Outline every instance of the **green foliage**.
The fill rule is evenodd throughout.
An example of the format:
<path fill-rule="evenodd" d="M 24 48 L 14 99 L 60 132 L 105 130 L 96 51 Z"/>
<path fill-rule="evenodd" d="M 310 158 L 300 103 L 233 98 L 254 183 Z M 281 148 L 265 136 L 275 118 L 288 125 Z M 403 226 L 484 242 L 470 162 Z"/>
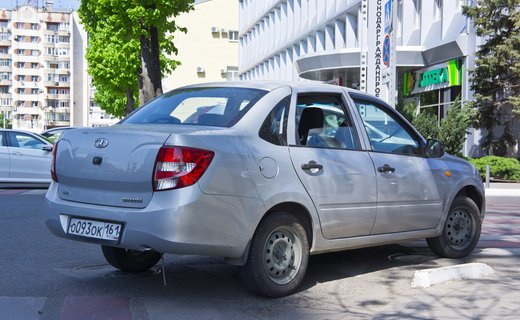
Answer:
<path fill-rule="evenodd" d="M 0 128 L 4 128 L 4 116 L 3 112 L 0 112 Z M 5 128 L 7 129 L 11 129 L 12 127 L 11 121 L 10 120 L 6 118 L 5 121 Z"/>
<path fill-rule="evenodd" d="M 452 104 L 447 113 L 447 116 L 438 123 L 436 115 L 429 114 L 424 112 L 414 117 L 412 123 L 417 130 L 426 138 L 435 139 L 443 142 L 448 153 L 459 156 L 463 156 L 461 152 L 468 129 L 471 125 L 475 116 L 475 110 L 462 105 L 458 97 Z"/>
<path fill-rule="evenodd" d="M 177 49 L 174 45 L 173 35 L 176 30 L 185 31 L 187 30 L 176 25 L 174 18 L 181 13 L 191 10 L 193 0 L 188 0 L 82 0 L 78 13 L 85 28 L 89 35 L 89 44 L 86 57 L 89 65 L 88 70 L 93 79 L 93 83 L 96 88 L 95 101 L 105 110 L 115 115 L 121 116 L 127 114 L 134 108 L 133 103 L 144 91 L 150 91 L 147 96 L 153 97 L 163 91 L 160 82 L 161 76 L 171 72 L 180 63 L 168 57 L 177 53 Z M 145 85 L 150 82 L 150 77 L 154 77 L 153 86 Z"/>
<path fill-rule="evenodd" d="M 490 175 L 492 178 L 504 180 L 516 181 L 520 181 L 520 162 L 513 158 L 506 158 L 495 156 L 487 156 L 482 158 L 474 159 L 470 159 L 470 160 L 480 172 L 483 179 L 485 179 L 486 165 L 490 165 Z"/>
<path fill-rule="evenodd" d="M 464 14 L 473 20 L 477 35 L 484 39 L 485 43 L 480 46 L 475 59 L 476 68 L 471 71 L 472 90 L 476 93 L 469 105 L 478 109 L 477 126 L 488 130 L 490 133 L 485 144 L 495 149 L 495 143 L 500 150 L 516 143 L 517 139 L 511 136 L 514 118 L 520 119 L 520 9 L 520 0 L 477 0 L 475 6 L 465 6 L 463 10 Z M 491 130 L 497 125 L 505 125 L 504 135 L 492 141 Z"/>

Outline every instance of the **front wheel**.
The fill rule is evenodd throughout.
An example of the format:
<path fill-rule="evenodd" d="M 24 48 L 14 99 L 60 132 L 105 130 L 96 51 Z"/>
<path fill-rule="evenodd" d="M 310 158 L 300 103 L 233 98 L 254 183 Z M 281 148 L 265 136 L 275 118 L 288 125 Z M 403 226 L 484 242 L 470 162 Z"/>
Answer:
<path fill-rule="evenodd" d="M 154 266 L 161 258 L 161 254 L 155 251 L 137 251 L 126 249 L 107 246 L 102 245 L 102 251 L 105 258 L 109 264 L 118 269 L 128 272 L 142 272 L 147 270 Z"/>
<path fill-rule="evenodd" d="M 269 297 L 279 297 L 288 295 L 294 292 L 301 284 L 305 275 L 308 262 L 309 248 L 307 234 L 301 222 L 294 216 L 288 213 L 280 212 L 268 216 L 259 226 L 253 238 L 247 262 L 241 271 L 241 276 L 246 285 L 254 292 Z"/>
<path fill-rule="evenodd" d="M 455 198 L 448 214 L 442 234 L 437 237 L 427 239 L 428 245 L 433 252 L 440 256 L 448 258 L 461 258 L 466 256 L 472 252 L 479 240 L 481 231 L 481 226 L 482 222 L 480 216 L 480 211 L 474 201 L 468 197 L 460 196 Z"/>

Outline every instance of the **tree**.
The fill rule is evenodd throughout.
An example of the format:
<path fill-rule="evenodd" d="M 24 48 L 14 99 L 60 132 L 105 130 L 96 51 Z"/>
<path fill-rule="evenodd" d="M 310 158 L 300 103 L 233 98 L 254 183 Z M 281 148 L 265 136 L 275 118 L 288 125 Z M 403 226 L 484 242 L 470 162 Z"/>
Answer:
<path fill-rule="evenodd" d="M 412 122 L 414 126 L 424 137 L 438 140 L 443 142 L 448 153 L 459 156 L 463 156 L 461 152 L 468 132 L 468 129 L 474 121 L 475 116 L 474 109 L 460 103 L 460 96 L 450 105 L 446 118 L 442 119 L 439 124 L 436 116 L 425 112 L 419 114 L 414 117 Z"/>
<path fill-rule="evenodd" d="M 483 145 L 492 147 L 496 154 L 505 155 L 507 147 L 514 145 L 517 139 L 512 134 L 513 121 L 520 118 L 520 0 L 477 0 L 475 6 L 467 6 L 463 8 L 464 14 L 472 19 L 476 29 L 476 34 L 481 37 L 484 42 L 477 51 L 475 60 L 476 68 L 471 71 L 471 87 L 474 92 L 474 97 L 470 104 L 478 110 L 477 126 L 487 130 L 488 134 Z M 504 133 L 497 139 L 492 136 L 495 125 L 503 125 Z"/>
<path fill-rule="evenodd" d="M 161 81 L 162 75 L 170 72 L 177 66 L 178 62 L 167 57 L 178 53 L 173 41 L 173 35 L 176 30 L 186 31 L 186 29 L 177 26 L 173 18 L 192 9 L 192 0 L 82 0 L 78 13 L 90 37 L 89 50 L 87 54 L 87 60 L 89 64 L 89 70 L 96 88 L 96 101 L 104 108 L 120 111 L 124 105 L 124 113 L 128 113 L 133 107 L 131 103 L 137 89 L 140 105 L 163 93 Z M 102 105 L 109 102 L 110 106 Z"/>
<path fill-rule="evenodd" d="M 3 112 L 0 112 L 0 128 L 4 128 L 4 120 L 5 122 L 5 128 L 8 129 L 12 128 L 11 123 L 9 119 L 5 118 L 5 121 L 4 118 L 5 117 Z"/>

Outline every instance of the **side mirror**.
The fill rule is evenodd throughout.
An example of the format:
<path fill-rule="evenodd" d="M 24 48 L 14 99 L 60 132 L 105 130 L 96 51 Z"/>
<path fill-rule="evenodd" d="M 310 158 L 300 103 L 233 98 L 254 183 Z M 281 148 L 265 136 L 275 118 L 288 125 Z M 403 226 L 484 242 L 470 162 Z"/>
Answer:
<path fill-rule="evenodd" d="M 425 151 L 426 157 L 431 158 L 439 158 L 443 156 L 445 152 L 444 148 L 444 144 L 440 141 L 432 139 L 428 139 L 426 144 Z"/>
<path fill-rule="evenodd" d="M 54 149 L 53 148 L 52 146 L 51 146 L 46 145 L 42 146 L 41 150 L 45 151 L 50 152 Z"/>

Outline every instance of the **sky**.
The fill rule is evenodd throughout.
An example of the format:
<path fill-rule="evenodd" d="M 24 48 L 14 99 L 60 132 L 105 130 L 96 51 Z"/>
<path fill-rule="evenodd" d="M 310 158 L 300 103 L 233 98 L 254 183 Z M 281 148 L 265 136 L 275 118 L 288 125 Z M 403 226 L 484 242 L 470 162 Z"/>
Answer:
<path fill-rule="evenodd" d="M 32 4 L 36 4 L 40 7 L 45 6 L 46 0 L 0 0 L 0 8 L 4 8 L 11 9 L 19 5 L 19 6 L 24 5 L 28 2 Z M 78 9 L 80 2 L 80 0 L 53 0 L 53 7 L 57 9 Z"/>

